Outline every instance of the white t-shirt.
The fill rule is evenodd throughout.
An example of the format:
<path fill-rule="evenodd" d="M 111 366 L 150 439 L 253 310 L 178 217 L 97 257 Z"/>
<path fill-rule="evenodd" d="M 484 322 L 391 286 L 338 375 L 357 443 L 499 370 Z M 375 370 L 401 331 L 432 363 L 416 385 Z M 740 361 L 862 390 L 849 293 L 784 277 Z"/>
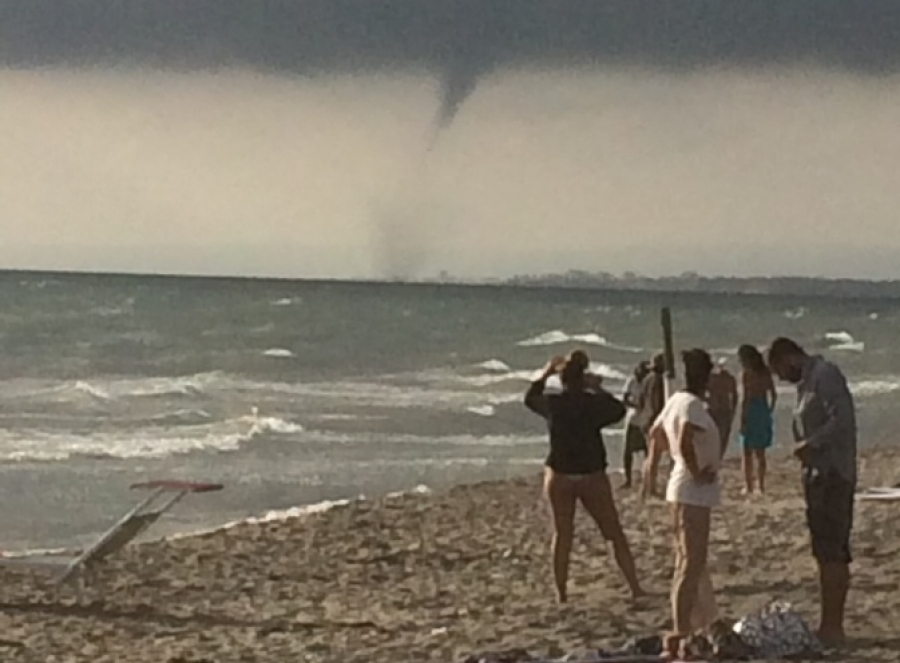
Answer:
<path fill-rule="evenodd" d="M 693 441 L 698 468 L 702 469 L 709 467 L 718 473 L 721 463 L 721 450 L 718 430 L 703 401 L 695 395 L 685 391 L 679 391 L 670 397 L 659 416 L 658 420 L 663 427 L 669 442 L 673 465 L 667 486 L 666 497 L 667 502 L 709 507 L 717 506 L 720 501 L 720 489 L 717 477 L 715 482 L 707 484 L 697 482 L 687 468 L 679 448 L 679 436 L 683 426 L 689 423 L 700 429 L 694 432 Z"/>
<path fill-rule="evenodd" d="M 630 402 L 637 403 L 640 397 L 641 391 L 641 384 L 633 374 L 626 382 L 623 391 L 623 399 L 628 396 L 630 396 Z M 636 412 L 636 408 L 629 406 L 627 412 L 624 423 L 625 430 L 627 430 Z"/>

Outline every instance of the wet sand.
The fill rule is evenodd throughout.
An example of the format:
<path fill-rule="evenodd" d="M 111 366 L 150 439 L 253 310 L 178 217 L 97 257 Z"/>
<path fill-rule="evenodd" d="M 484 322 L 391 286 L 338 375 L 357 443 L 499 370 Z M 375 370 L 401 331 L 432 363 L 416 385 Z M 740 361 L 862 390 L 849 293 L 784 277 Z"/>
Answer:
<path fill-rule="evenodd" d="M 459 487 L 437 496 L 408 495 L 358 503 L 280 522 L 244 524 L 199 536 L 132 546 L 106 565 L 82 606 L 76 604 L 72 590 L 54 591 L 41 575 L 3 571 L 0 601 L 0 660 L 182 663 L 260 661 L 321 661 L 364 662 L 458 661 L 470 652 L 522 647 L 536 654 L 560 654 L 619 644 L 630 636 L 651 634 L 666 626 L 669 611 L 667 595 L 671 566 L 668 511 L 661 502 L 641 506 L 634 493 L 618 493 L 623 521 L 651 597 L 632 604 L 606 544 L 583 514 L 579 515 L 570 579 L 570 605 L 555 605 L 548 559 L 549 524 L 537 474 L 516 480 Z M 724 476 L 726 500 L 714 519 L 711 567 L 723 614 L 737 618 L 778 597 L 792 602 L 814 625 L 817 618 L 817 589 L 814 563 L 809 553 L 796 465 L 790 459 L 772 456 L 768 496 L 750 500 L 742 497 L 738 464 L 729 461 Z M 854 546 L 854 586 L 848 602 L 848 646 L 830 660 L 896 662 L 900 651 L 896 622 L 900 615 L 900 531 L 896 526 L 900 503 L 858 502 Z M 861 459 L 861 486 L 891 485 L 900 479 L 892 451 L 875 449 Z"/>

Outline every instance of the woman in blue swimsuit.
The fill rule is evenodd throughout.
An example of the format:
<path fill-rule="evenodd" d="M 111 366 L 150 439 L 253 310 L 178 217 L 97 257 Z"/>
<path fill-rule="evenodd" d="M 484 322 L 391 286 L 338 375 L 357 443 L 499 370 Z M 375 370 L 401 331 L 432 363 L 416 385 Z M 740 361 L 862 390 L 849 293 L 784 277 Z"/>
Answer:
<path fill-rule="evenodd" d="M 749 345 L 742 345 L 737 352 L 743 369 L 742 376 L 743 397 L 741 411 L 741 426 L 740 433 L 743 450 L 743 467 L 746 485 L 745 494 L 752 494 L 754 489 L 754 474 L 758 479 L 759 490 L 762 495 L 765 491 L 766 457 L 766 449 L 772 446 L 774 431 L 773 412 L 777 397 L 773 379 L 762 355 L 756 347 Z"/>

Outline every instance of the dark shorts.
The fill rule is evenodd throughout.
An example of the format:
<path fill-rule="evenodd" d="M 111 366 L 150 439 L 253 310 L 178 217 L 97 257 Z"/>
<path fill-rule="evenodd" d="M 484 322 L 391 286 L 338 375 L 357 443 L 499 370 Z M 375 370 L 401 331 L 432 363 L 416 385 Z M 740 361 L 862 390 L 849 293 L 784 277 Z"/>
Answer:
<path fill-rule="evenodd" d="M 626 430 L 625 447 L 626 453 L 647 453 L 647 449 L 646 438 L 642 430 L 639 426 L 629 425 Z"/>
<path fill-rule="evenodd" d="M 807 510 L 807 523 L 810 531 L 813 556 L 820 563 L 851 563 L 850 540 L 853 520 L 855 485 L 834 472 L 823 473 L 813 468 L 803 468 L 803 484 Z"/>

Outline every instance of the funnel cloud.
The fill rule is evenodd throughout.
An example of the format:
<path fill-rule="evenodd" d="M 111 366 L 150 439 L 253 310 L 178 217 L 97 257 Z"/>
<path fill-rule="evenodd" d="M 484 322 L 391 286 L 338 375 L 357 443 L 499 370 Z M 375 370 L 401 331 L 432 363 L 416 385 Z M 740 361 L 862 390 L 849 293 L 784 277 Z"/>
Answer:
<path fill-rule="evenodd" d="M 900 99 L 900 7 L 895 0 L 758 0 L 752 3 L 618 1 L 526 2 L 512 10 L 502 3 L 449 0 L 433 3 L 373 3 L 354 0 L 152 2 L 140 6 L 106 0 L 91 3 L 9 0 L 0 10 L 0 165 L 1 267 L 361 278 L 453 275 L 472 278 L 575 269 L 616 272 L 898 277 L 900 140 L 895 118 Z"/>

